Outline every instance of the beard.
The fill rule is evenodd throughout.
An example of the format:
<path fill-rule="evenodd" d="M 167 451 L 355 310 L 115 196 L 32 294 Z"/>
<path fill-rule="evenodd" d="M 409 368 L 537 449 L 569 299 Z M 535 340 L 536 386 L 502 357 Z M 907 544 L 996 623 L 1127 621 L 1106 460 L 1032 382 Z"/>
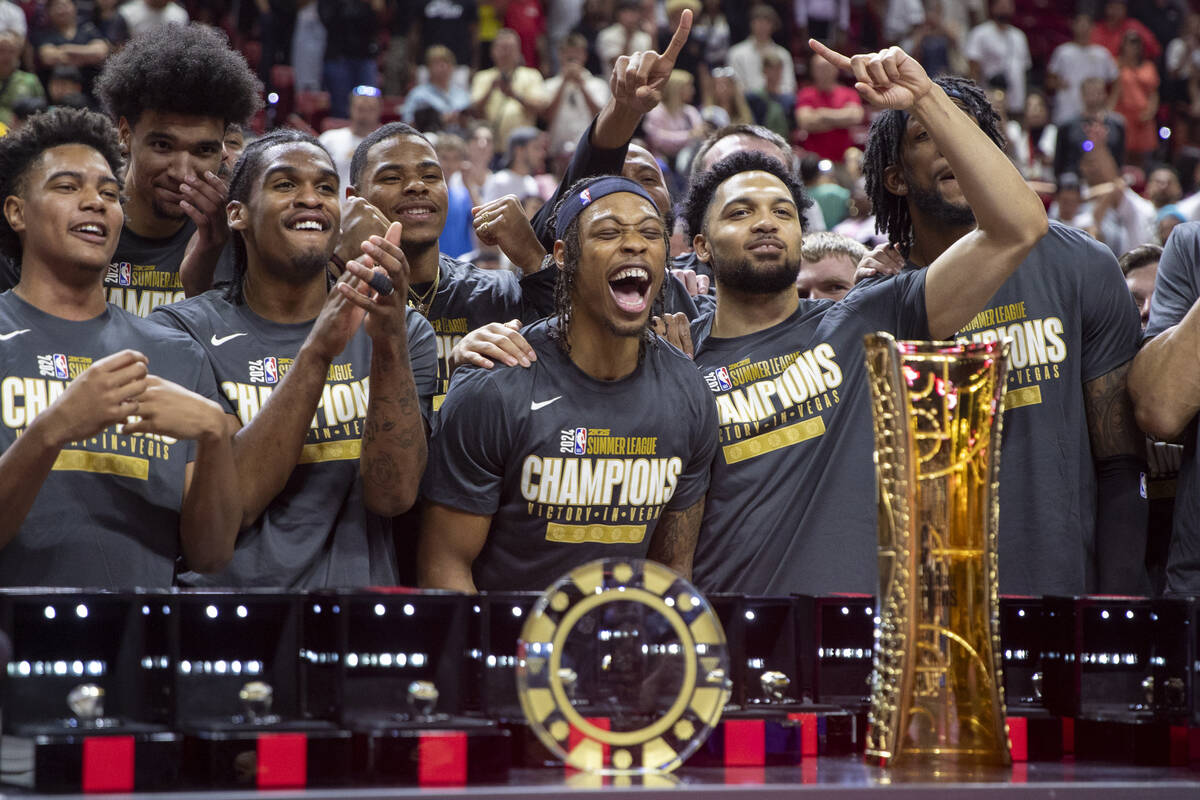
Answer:
<path fill-rule="evenodd" d="M 737 259 L 721 259 L 713 263 L 714 275 L 719 286 L 724 286 L 744 294 L 761 295 L 772 295 L 794 286 L 801 267 L 799 258 L 756 267 L 748 256 Z"/>
<path fill-rule="evenodd" d="M 973 226 L 977 223 L 972 208 L 966 205 L 957 205 L 948 201 L 935 189 L 918 188 L 910 179 L 908 197 L 916 209 L 937 222 L 950 226 L 958 227 Z"/>
<path fill-rule="evenodd" d="M 151 203 L 151 210 L 154 215 L 160 219 L 178 220 L 186 218 L 186 212 L 178 205 L 168 204 L 155 199 Z"/>

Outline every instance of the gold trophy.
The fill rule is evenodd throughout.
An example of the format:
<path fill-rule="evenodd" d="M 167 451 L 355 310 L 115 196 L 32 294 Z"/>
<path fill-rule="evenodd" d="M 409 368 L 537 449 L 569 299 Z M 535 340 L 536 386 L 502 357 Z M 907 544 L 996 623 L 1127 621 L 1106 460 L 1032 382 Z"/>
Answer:
<path fill-rule="evenodd" d="M 1000 657 L 997 567 L 998 477 L 1001 427 L 1009 345 L 900 342 L 883 333 L 865 337 L 866 359 L 871 383 L 879 509 L 879 595 L 867 760 L 880 765 L 938 767 L 1010 764 L 1011 760 L 1005 722 Z"/>

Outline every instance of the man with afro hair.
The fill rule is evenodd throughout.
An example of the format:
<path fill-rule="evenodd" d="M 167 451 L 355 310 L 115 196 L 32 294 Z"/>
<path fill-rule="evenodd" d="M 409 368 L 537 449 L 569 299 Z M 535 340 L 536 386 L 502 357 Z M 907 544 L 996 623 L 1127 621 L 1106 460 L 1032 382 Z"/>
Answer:
<path fill-rule="evenodd" d="M 102 114 L 58 108 L 31 118 L 23 129 L 0 140 L 0 252 L 23 263 L 18 285 L 0 296 L 0 528 L 0 586 L 84 586 L 117 589 L 170 587 L 179 555 L 187 569 L 218 570 L 231 557 L 238 527 L 239 492 L 228 419 L 218 402 L 218 387 L 201 349 L 189 339 L 106 303 L 101 284 L 121 230 L 120 186 L 121 154 L 115 131 Z"/>
<path fill-rule="evenodd" d="M 1150 589 L 1145 568 L 1147 508 L 1144 485 L 1144 439 L 1137 430 L 1125 377 L 1140 342 L 1140 318 L 1112 252 L 1086 234 L 1056 222 L 976 317 L 952 333 L 954 338 L 972 341 L 1013 340 L 1005 411 L 1003 466 L 1000 477 L 999 558 L 1000 591 L 1011 594 L 1144 593 Z M 965 195 L 954 173 L 913 118 L 890 109 L 873 119 L 864 160 L 865 185 L 877 217 L 877 227 L 906 260 L 905 271 L 921 270 L 974 233 L 981 218 L 979 202 Z M 1004 146 L 997 116 L 981 89 L 963 78 L 943 77 L 937 83 L 994 144 Z"/>
<path fill-rule="evenodd" d="M 106 63 L 97 83 L 98 94 L 119 130 L 122 147 L 129 157 L 126 178 L 125 227 L 105 283 L 108 300 L 143 317 L 154 307 L 208 290 L 230 234 L 225 216 L 227 185 L 218 175 L 222 161 L 222 144 L 227 124 L 244 124 L 259 107 L 261 85 L 240 54 L 232 50 L 221 32 L 200 25 L 161 25 L 135 37 Z"/>

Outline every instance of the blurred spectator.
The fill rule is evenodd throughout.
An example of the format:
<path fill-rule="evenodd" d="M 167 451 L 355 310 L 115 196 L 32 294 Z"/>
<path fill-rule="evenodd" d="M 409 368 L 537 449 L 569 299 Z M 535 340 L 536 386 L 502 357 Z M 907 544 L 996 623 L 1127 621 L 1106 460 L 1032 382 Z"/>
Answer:
<path fill-rule="evenodd" d="M 833 162 L 810 153 L 801 160 L 800 174 L 807 192 L 821 213 L 825 229 L 830 229 L 848 216 L 848 208 L 851 195 L 850 191 L 838 183 L 835 176 Z"/>
<path fill-rule="evenodd" d="M 510 194 L 514 195 L 523 203 L 528 197 L 539 196 L 539 187 L 535 176 L 545 171 L 546 145 L 544 133 L 533 127 L 521 127 L 514 130 L 509 138 L 506 168 L 493 173 L 485 182 L 477 205 L 490 202 Z"/>
<path fill-rule="evenodd" d="M 804 148 L 820 157 L 840 164 L 847 149 L 854 144 L 849 129 L 863 122 L 864 108 L 856 90 L 838 83 L 838 69 L 815 53 L 810 60 L 810 74 L 814 83 L 797 92 L 795 117 L 803 137 L 801 143 Z"/>
<path fill-rule="evenodd" d="M 13 33 L 0 34 L 0 122 L 9 127 L 13 121 L 13 108 L 16 103 L 25 98 L 44 98 L 45 94 L 42 85 L 34 74 L 18 69 L 23 42 L 23 38 Z"/>
<path fill-rule="evenodd" d="M 683 148 L 692 142 L 704 138 L 705 130 L 699 110 L 691 104 L 695 92 L 691 75 L 678 69 L 671 72 L 662 90 L 662 101 L 644 116 L 643 129 L 650 149 L 666 158 L 671 164 Z"/>
<path fill-rule="evenodd" d="M 1114 57 L 1118 56 L 1122 41 L 1127 32 L 1132 31 L 1142 38 L 1146 57 L 1156 61 L 1162 52 L 1161 44 L 1151 31 L 1140 22 L 1127 16 L 1127 2 L 1123 0 L 1105 0 L 1102 17 L 1097 19 L 1092 31 L 1092 42 L 1104 46 Z"/>
<path fill-rule="evenodd" d="M 434 146 L 447 185 L 448 201 L 445 225 L 438 240 L 439 251 L 456 259 L 475 248 L 472 221 L 472 208 L 474 204 L 470 192 L 463 181 L 462 170 L 467 157 L 466 144 L 461 137 L 448 133 L 438 133 L 434 138 Z"/>
<path fill-rule="evenodd" d="M 900 41 L 908 36 L 913 28 L 924 22 L 925 16 L 924 6 L 920 0 L 886 0 L 886 10 L 883 16 L 883 37 L 888 42 Z"/>
<path fill-rule="evenodd" d="M 561 67 L 560 54 L 562 45 L 568 35 L 574 31 L 581 21 L 583 16 L 584 0 L 552 0 L 547 6 L 546 32 L 550 58 L 550 74 L 557 75 Z"/>
<path fill-rule="evenodd" d="M 1158 140 L 1156 118 L 1159 101 L 1159 75 L 1155 64 L 1145 57 L 1143 40 L 1136 32 L 1130 31 L 1124 36 L 1117 60 L 1119 70 L 1118 79 L 1110 100 L 1113 110 L 1124 118 L 1126 134 L 1126 162 L 1141 166 L 1156 147 Z"/>
<path fill-rule="evenodd" d="M 1164 245 L 1173 228 L 1179 224 L 1188 221 L 1182 211 L 1175 205 L 1168 205 L 1158 211 L 1155 220 L 1155 241 Z"/>
<path fill-rule="evenodd" d="M 583 35 L 576 32 L 568 35 L 561 41 L 557 59 L 560 65 L 558 73 L 543 82 L 540 102 L 543 107 L 542 116 L 548 125 L 548 148 L 550 153 L 559 154 L 566 145 L 573 145 L 590 125 L 590 121 L 608 101 L 610 94 L 608 82 L 589 73 L 586 68 L 587 42 Z"/>
<path fill-rule="evenodd" d="M 1058 127 L 1081 115 L 1083 106 L 1080 88 L 1083 82 L 1090 78 L 1098 78 L 1107 85 L 1117 80 L 1118 70 L 1114 57 L 1105 47 L 1091 41 L 1093 22 L 1091 15 L 1086 13 L 1078 13 L 1071 19 L 1072 40 L 1059 45 L 1053 52 L 1046 72 L 1046 88 L 1054 94 L 1054 108 L 1053 121 Z"/>
<path fill-rule="evenodd" d="M 297 0 L 297 9 L 292 38 L 291 61 L 294 72 L 295 87 L 297 91 L 320 91 L 323 84 L 323 73 L 327 33 L 320 17 L 317 0 Z"/>
<path fill-rule="evenodd" d="M 427 81 L 421 82 L 414 86 L 406 96 L 401 109 L 401 118 L 412 125 L 416 110 L 425 106 L 437 112 L 443 124 L 456 125 L 460 124 L 461 113 L 471 106 L 471 98 L 469 92 L 452 82 L 456 66 L 454 53 L 443 45 L 435 45 L 427 49 L 425 60 L 428 73 Z"/>
<path fill-rule="evenodd" d="M 711 121 L 717 129 L 729 125 L 748 125 L 754 123 L 754 118 L 745 97 L 738 73 L 731 67 L 719 67 L 712 72 L 712 83 L 710 96 L 704 99 L 701 112 L 706 121 Z M 713 109 L 721 112 L 710 120 L 710 116 Z"/>
<path fill-rule="evenodd" d="M 91 104 L 88 97 L 83 94 L 83 79 L 79 68 L 68 64 L 62 64 L 53 68 L 44 84 L 46 90 L 48 105 L 52 107 L 57 106 L 67 106 L 75 108 L 90 108 Z"/>
<path fill-rule="evenodd" d="M 961 46 L 970 30 L 987 19 L 987 0 L 925 0 L 926 18 L 931 12 L 931 7 L 935 5 L 942 24 L 956 43 Z M 954 67 L 954 73 L 966 74 L 965 66 L 961 69 Z"/>
<path fill-rule="evenodd" d="M 504 15 L 503 26 L 516 32 L 520 40 L 522 56 L 525 64 L 534 67 L 539 67 L 544 63 L 548 63 L 548 55 L 546 51 L 546 21 L 541 0 L 508 0 Z"/>
<path fill-rule="evenodd" d="M 1154 244 L 1145 244 L 1134 248 L 1123 254 L 1118 260 L 1129 291 L 1141 314 L 1141 325 L 1144 332 L 1148 322 L 1151 302 L 1155 286 L 1158 265 L 1162 254 L 1162 247 Z"/>
<path fill-rule="evenodd" d="M 875 216 L 872 212 L 871 203 L 863 187 L 856 184 L 855 188 L 852 193 L 848 209 L 849 216 L 834 228 L 834 232 L 844 235 L 868 247 L 873 247 L 879 244 L 887 242 L 887 237 L 876 231 Z"/>
<path fill-rule="evenodd" d="M 667 18 L 666 25 L 658 32 L 657 53 L 665 52 L 675 31 L 679 26 L 684 10 L 692 11 L 693 27 L 676 60 L 675 68 L 695 77 L 699 81 L 705 80 L 704 75 L 708 71 L 705 51 L 706 45 L 703 33 L 696 30 L 695 21 L 701 10 L 701 0 L 667 0 L 665 7 Z"/>
<path fill-rule="evenodd" d="M 1146 26 L 1164 48 L 1168 43 L 1178 37 L 1188 14 L 1188 0 L 1135 0 L 1129 4 L 1128 14 Z"/>
<path fill-rule="evenodd" d="M 110 46 L 101 33 L 90 21 L 78 22 L 75 0 L 49 0 L 46 6 L 47 24 L 35 30 L 31 38 L 39 68 L 39 75 L 47 89 L 51 71 L 58 66 L 74 66 L 78 71 L 81 83 L 80 90 L 90 98 L 92 94 L 92 86 L 99 71 L 99 66 L 107 56 Z"/>
<path fill-rule="evenodd" d="M 990 0 L 990 19 L 973 28 L 968 34 L 964 46 L 964 55 L 968 58 L 971 78 L 981 85 L 992 84 L 995 78 L 1003 75 L 1006 91 L 1006 110 L 1010 116 L 1020 114 L 1024 106 L 1026 90 L 1026 73 L 1032 65 L 1027 39 L 1023 31 L 1012 24 L 1014 9 L 1013 0 Z"/>
<path fill-rule="evenodd" d="M 1169 106 L 1176 130 L 1172 133 L 1179 136 L 1176 141 L 1188 142 L 1193 140 L 1193 133 L 1200 118 L 1200 14 L 1190 12 L 1184 19 L 1179 36 L 1171 40 L 1166 49 L 1164 64 L 1166 72 L 1162 89 L 1162 102 Z"/>
<path fill-rule="evenodd" d="M 849 237 L 830 231 L 822 231 L 807 235 L 803 239 L 801 250 L 801 267 L 796 282 L 800 298 L 828 299 L 836 302 L 844 298 L 854 286 L 854 277 L 858 263 L 867 253 L 867 247 Z"/>
<path fill-rule="evenodd" d="M 354 87 L 345 101 L 349 109 L 349 126 L 331 129 L 324 132 L 318 137 L 320 141 L 330 153 L 337 168 L 342 189 L 342 199 L 345 200 L 344 189 L 350 185 L 349 174 L 350 164 L 356 149 L 363 139 L 380 125 L 382 108 L 381 92 L 377 87 L 366 85 Z"/>
<path fill-rule="evenodd" d="M 478 5 L 476 0 L 415 0 L 421 9 L 420 14 L 419 31 L 414 31 L 414 42 L 420 42 L 423 47 L 442 45 L 452 50 L 457 64 L 462 65 L 469 70 L 478 60 L 475 50 L 478 25 Z"/>
<path fill-rule="evenodd" d="M 324 57 L 324 85 L 330 96 L 330 115 L 336 117 L 347 117 L 350 91 L 356 86 L 379 86 L 377 63 L 378 45 L 376 35 L 380 27 L 379 15 L 384 9 L 384 0 L 318 0 L 318 9 L 321 21 L 326 31 L 326 43 Z"/>
<path fill-rule="evenodd" d="M 794 23 L 797 28 L 797 38 L 805 43 L 810 36 L 836 48 L 850 28 L 850 0 L 794 0 L 793 5 Z"/>
<path fill-rule="evenodd" d="M 1045 97 L 1040 91 L 1034 90 L 1027 95 L 1022 121 L 1010 120 L 1004 125 L 1012 159 L 1027 180 L 1054 181 L 1053 169 L 1055 149 L 1057 138 L 1057 127 L 1049 121 L 1049 111 Z"/>
<path fill-rule="evenodd" d="M 965 74 L 968 68 L 961 51 L 961 43 L 966 31 L 960 32 L 946 24 L 942 11 L 944 7 L 942 0 L 927 0 L 925 18 L 923 22 L 912 29 L 907 39 L 900 43 L 903 49 L 917 59 L 929 74 L 934 77 L 946 74 Z"/>
<path fill-rule="evenodd" d="M 222 160 L 218 175 L 227 182 L 232 174 L 233 169 L 241 155 L 246 145 L 246 137 L 244 129 L 240 124 L 231 122 L 226 125 L 222 141 Z"/>
<path fill-rule="evenodd" d="M 483 187 L 491 175 L 491 165 L 495 156 L 494 145 L 494 132 L 488 123 L 478 123 L 471 128 L 470 135 L 466 145 L 468 161 L 462 165 L 461 172 L 463 182 L 470 192 L 474 206 L 482 204 Z"/>
<path fill-rule="evenodd" d="M 773 40 L 773 36 L 780 28 L 781 23 L 778 14 L 771 6 L 760 4 L 752 7 L 750 14 L 750 37 L 732 46 L 729 52 L 729 64 L 738 74 L 744 91 L 759 92 L 765 89 L 765 76 L 761 57 L 768 52 L 774 53 L 784 65 L 782 84 L 779 92 L 792 97 L 796 93 L 795 68 L 791 53 Z"/>
<path fill-rule="evenodd" d="M 119 0 L 95 0 L 90 16 L 91 21 L 114 48 L 121 47 L 129 37 L 129 29 L 124 17 L 119 12 Z"/>
<path fill-rule="evenodd" d="M 689 37 L 689 42 L 694 38 L 704 44 L 703 53 L 703 61 L 709 71 L 718 66 L 727 63 L 730 44 L 730 30 L 728 22 L 721 10 L 721 0 L 704 0 L 699 14 L 693 16 L 693 27 Z"/>
<path fill-rule="evenodd" d="M 19 130 L 29 118 L 36 114 L 44 112 L 48 108 L 45 98 L 40 96 L 29 96 L 16 101 L 12 107 L 12 122 L 9 126 L 10 131 Z"/>
<path fill-rule="evenodd" d="M 10 0 L 0 0 L 0 35 L 11 34 L 17 35 L 23 42 L 27 35 L 27 21 L 25 13 L 22 8 Z"/>
<path fill-rule="evenodd" d="M 125 20 L 130 38 L 158 24 L 187 24 L 189 20 L 188 12 L 173 0 L 130 0 L 119 7 L 119 12 Z"/>
<path fill-rule="evenodd" d="M 602 74 L 609 75 L 617 58 L 622 55 L 630 55 L 635 52 L 652 50 L 654 44 L 653 39 L 643 28 L 643 10 L 640 0 L 616 0 L 616 22 L 601 30 L 596 39 L 595 47 L 600 60 Z"/>
<path fill-rule="evenodd" d="M 791 137 L 792 126 L 791 121 L 794 98 L 788 98 L 780 94 L 779 88 L 782 84 L 784 66 L 775 53 L 768 53 L 763 58 L 763 65 L 766 84 L 763 92 L 746 92 L 745 96 L 756 123 L 763 125 L 786 139 Z"/>
<path fill-rule="evenodd" d="M 475 73 L 471 86 L 472 110 L 492 125 L 498 143 L 507 142 L 509 136 L 516 128 L 535 125 L 539 110 L 543 79 L 537 70 L 520 64 L 521 56 L 519 38 L 515 32 L 503 28 L 496 36 L 492 44 L 491 53 L 495 66 Z"/>
<path fill-rule="evenodd" d="M 1082 156 L 1093 149 L 1096 140 L 1104 141 L 1119 165 L 1124 158 L 1125 144 L 1125 127 L 1122 118 L 1108 110 L 1108 96 L 1104 81 L 1099 78 L 1088 78 L 1080 85 L 1083 108 L 1082 115 L 1059 126 L 1054 159 L 1054 173 L 1060 176 L 1065 172 L 1077 173 Z"/>
<path fill-rule="evenodd" d="M 601 75 L 608 75 L 611 71 L 605 71 L 604 66 L 598 52 L 598 42 L 600 33 L 610 25 L 614 14 L 614 0 L 585 0 L 580 21 L 574 29 L 587 39 L 589 55 L 586 65 L 590 73 Z"/>

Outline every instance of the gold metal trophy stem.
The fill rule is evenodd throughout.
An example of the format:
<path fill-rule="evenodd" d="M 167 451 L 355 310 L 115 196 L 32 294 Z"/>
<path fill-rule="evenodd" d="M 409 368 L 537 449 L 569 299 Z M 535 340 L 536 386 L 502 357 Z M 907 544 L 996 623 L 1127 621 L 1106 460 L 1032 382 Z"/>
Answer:
<path fill-rule="evenodd" d="M 879 558 L 880 586 L 867 760 L 883 765 L 1003 765 L 1011 763 L 1004 713 L 998 628 L 997 538 L 999 449 L 1008 355 L 1008 342 L 978 345 L 896 341 L 885 333 L 866 337 L 866 359 L 871 382 L 879 511 Z"/>

